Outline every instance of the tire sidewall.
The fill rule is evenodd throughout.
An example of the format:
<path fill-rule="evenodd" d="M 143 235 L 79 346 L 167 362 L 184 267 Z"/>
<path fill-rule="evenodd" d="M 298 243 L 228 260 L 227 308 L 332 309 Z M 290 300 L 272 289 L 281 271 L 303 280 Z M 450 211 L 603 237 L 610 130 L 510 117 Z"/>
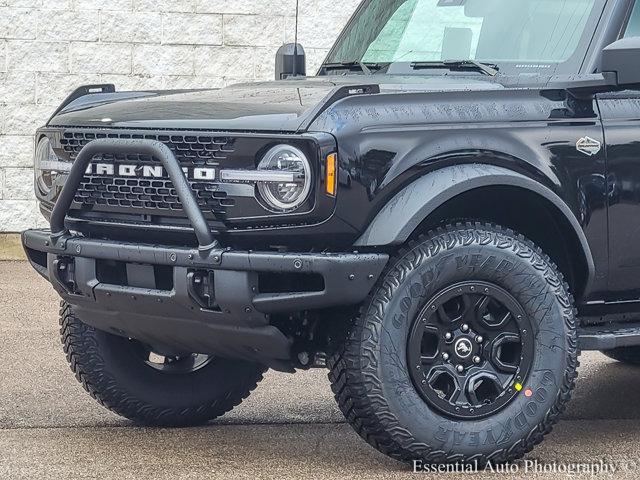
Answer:
<path fill-rule="evenodd" d="M 378 345 L 376 368 L 385 400 L 399 425 L 411 433 L 411 442 L 426 445 L 431 452 L 438 451 L 449 461 L 457 459 L 449 452 L 454 452 L 461 459 L 480 455 L 488 457 L 513 447 L 539 429 L 545 429 L 545 418 L 553 409 L 559 392 L 572 365 L 571 356 L 575 350 L 572 340 L 574 325 L 573 310 L 562 281 L 548 261 L 529 246 L 509 235 L 470 229 L 439 236 L 407 251 L 389 271 L 368 310 L 367 315 L 379 316 L 382 324 Z M 467 280 L 491 282 L 507 290 L 520 304 L 531 319 L 534 329 L 535 351 L 529 376 L 521 383 L 534 394 L 530 397 L 519 394 L 499 412 L 479 420 L 451 419 L 426 404 L 415 388 L 409 375 L 407 361 L 407 341 L 413 322 L 427 301 L 443 288 Z"/>

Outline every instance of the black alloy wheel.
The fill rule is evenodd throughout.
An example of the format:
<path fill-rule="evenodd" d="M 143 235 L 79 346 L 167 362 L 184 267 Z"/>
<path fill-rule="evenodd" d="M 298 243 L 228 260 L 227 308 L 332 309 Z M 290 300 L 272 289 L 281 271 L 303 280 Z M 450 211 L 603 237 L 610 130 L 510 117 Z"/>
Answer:
<path fill-rule="evenodd" d="M 146 365 L 160 372 L 167 374 L 186 374 L 195 372 L 203 368 L 215 359 L 211 355 L 191 353 L 193 354 L 165 355 L 156 352 L 150 347 L 142 343 L 135 340 L 130 340 L 129 345 L 132 349 L 137 357 Z"/>
<path fill-rule="evenodd" d="M 413 326 L 408 339 L 408 362 L 413 383 L 423 399 L 430 405 L 452 418 L 477 419 L 495 413 L 505 406 L 520 392 L 531 367 L 534 351 L 531 322 L 518 302 L 505 290 L 493 284 L 485 282 L 460 282 L 442 290 L 422 309 Z"/>

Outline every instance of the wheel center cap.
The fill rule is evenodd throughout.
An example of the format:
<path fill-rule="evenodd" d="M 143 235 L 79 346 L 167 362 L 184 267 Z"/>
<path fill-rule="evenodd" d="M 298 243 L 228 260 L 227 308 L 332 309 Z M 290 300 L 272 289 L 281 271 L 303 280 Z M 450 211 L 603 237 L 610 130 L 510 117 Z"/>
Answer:
<path fill-rule="evenodd" d="M 467 338 L 461 338 L 456 341 L 454 346 L 455 352 L 458 357 L 462 359 L 466 359 L 472 354 L 473 348 L 471 341 Z"/>

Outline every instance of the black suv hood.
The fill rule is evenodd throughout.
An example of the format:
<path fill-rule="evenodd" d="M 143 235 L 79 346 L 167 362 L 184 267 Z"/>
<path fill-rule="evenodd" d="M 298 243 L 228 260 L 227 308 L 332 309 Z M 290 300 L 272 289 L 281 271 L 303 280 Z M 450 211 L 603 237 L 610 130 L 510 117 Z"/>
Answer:
<path fill-rule="evenodd" d="M 86 95 L 72 102 L 50 120 L 49 125 L 68 127 L 88 126 L 93 127 L 190 129 L 280 132 L 295 132 L 301 130 L 327 105 L 336 100 L 336 94 L 341 87 L 375 86 L 382 91 L 465 91 L 504 88 L 498 83 L 464 77 L 442 76 L 434 77 L 377 75 L 373 76 L 351 76 L 340 77 L 319 77 L 280 81 L 233 85 L 219 90 L 126 92 Z"/>

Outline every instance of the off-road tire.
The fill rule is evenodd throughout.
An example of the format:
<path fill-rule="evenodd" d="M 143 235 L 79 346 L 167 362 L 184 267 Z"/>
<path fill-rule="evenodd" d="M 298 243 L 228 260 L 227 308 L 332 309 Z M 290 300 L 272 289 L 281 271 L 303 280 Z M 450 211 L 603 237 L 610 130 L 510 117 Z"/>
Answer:
<path fill-rule="evenodd" d="M 410 462 L 418 459 L 426 464 L 461 463 L 482 465 L 512 461 L 532 450 L 552 429 L 569 401 L 577 374 L 578 348 L 574 302 L 563 277 L 549 258 L 531 242 L 510 230 L 489 224 L 466 223 L 447 226 L 413 240 L 395 256 L 353 323 L 344 343 L 329 360 L 329 378 L 339 407 L 356 432 L 373 447 L 395 459 Z M 472 421 L 449 418 L 427 404 L 419 394 L 410 377 L 407 364 L 407 338 L 417 311 L 448 284 L 468 280 L 494 282 L 519 301 L 538 329 L 535 333 L 535 355 L 529 376 L 523 382 L 526 388 L 501 410 L 488 417 Z"/>
<path fill-rule="evenodd" d="M 606 356 L 610 358 L 625 364 L 634 365 L 640 365 L 640 347 L 636 346 L 629 347 L 622 347 L 610 350 L 606 350 L 601 352 Z"/>
<path fill-rule="evenodd" d="M 130 340 L 98 330 L 82 322 L 75 314 L 71 306 L 62 301 L 60 312 L 61 339 L 68 362 L 77 379 L 91 396 L 106 408 L 137 423 L 156 426 L 190 426 L 204 423 L 222 415 L 241 403 L 258 384 L 266 368 L 256 364 L 215 358 L 200 369 L 189 373 L 171 374 L 160 372 L 145 364 L 133 355 L 127 345 Z"/>

